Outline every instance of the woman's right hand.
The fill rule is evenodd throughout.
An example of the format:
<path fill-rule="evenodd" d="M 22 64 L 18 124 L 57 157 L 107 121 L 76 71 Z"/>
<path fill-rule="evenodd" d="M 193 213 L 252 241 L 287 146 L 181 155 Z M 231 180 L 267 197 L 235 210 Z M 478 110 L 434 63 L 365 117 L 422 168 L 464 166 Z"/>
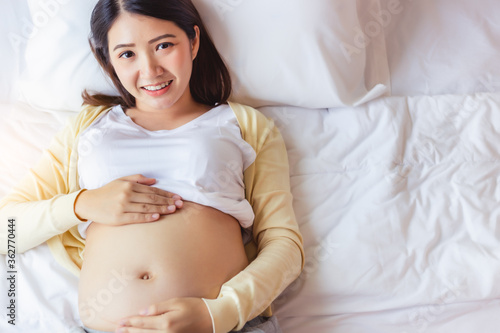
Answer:
<path fill-rule="evenodd" d="M 78 196 L 74 206 L 75 214 L 82 220 L 89 220 L 110 225 L 120 225 L 145 222 L 152 222 L 158 220 L 161 215 L 172 214 L 179 208 L 181 208 L 183 203 L 181 197 L 177 195 L 152 186 L 157 181 L 153 178 L 148 178 L 141 175 L 133 175 L 114 180 L 98 189 L 84 191 Z"/>

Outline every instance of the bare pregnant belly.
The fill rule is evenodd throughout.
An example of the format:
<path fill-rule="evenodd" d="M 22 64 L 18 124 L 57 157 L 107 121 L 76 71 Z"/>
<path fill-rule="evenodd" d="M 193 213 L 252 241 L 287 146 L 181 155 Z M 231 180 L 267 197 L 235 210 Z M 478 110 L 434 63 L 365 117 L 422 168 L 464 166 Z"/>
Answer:
<path fill-rule="evenodd" d="M 215 209 L 184 201 L 184 207 L 171 215 L 162 216 L 158 222 L 136 224 L 112 227 L 97 223 L 92 223 L 88 230 L 83 264 L 80 277 L 79 292 L 79 307 L 81 319 L 86 327 L 110 332 L 116 329 L 118 320 L 129 315 L 137 315 L 141 309 L 153 304 L 177 297 L 193 297 L 216 298 L 222 284 L 238 273 L 248 264 L 241 237 L 240 226 L 234 218 Z"/>

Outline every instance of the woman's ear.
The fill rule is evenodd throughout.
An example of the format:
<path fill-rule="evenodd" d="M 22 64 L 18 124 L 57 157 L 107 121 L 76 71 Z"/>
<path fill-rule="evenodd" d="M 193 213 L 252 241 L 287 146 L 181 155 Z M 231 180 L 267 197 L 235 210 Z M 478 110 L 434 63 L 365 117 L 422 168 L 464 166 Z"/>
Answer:
<path fill-rule="evenodd" d="M 192 61 L 193 59 L 193 62 L 196 57 L 199 50 L 200 42 L 200 32 L 199 27 L 195 25 L 194 27 L 195 33 L 195 37 L 191 40 L 192 54 Z"/>

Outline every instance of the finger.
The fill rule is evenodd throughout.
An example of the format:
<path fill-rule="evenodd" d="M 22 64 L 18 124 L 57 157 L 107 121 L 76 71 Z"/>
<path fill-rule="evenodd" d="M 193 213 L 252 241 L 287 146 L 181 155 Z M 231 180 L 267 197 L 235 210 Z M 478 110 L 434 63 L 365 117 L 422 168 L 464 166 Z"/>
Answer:
<path fill-rule="evenodd" d="M 122 327 L 115 330 L 116 333 L 156 333 L 165 332 L 164 330 L 150 329 L 145 329 L 130 327 Z"/>
<path fill-rule="evenodd" d="M 154 187 L 141 184 L 133 184 L 132 189 L 134 191 L 139 193 L 143 193 L 154 194 L 162 197 L 171 198 L 175 200 L 182 200 L 182 198 L 177 194 L 167 191 L 164 190 L 157 187 Z"/>
<path fill-rule="evenodd" d="M 152 214 L 156 213 L 164 215 L 174 213 L 177 208 L 176 204 L 173 202 L 162 205 L 142 203 L 135 203 L 133 202 L 128 204 L 126 208 L 125 213 L 133 213 Z"/>
<path fill-rule="evenodd" d="M 146 214 L 138 213 L 126 213 L 121 216 L 119 223 L 123 225 L 123 224 L 144 223 L 157 221 L 160 217 L 159 213 Z"/>
<path fill-rule="evenodd" d="M 179 301 L 183 299 L 181 298 L 171 298 L 171 299 L 159 303 L 153 304 L 141 310 L 140 313 L 141 316 L 154 316 L 164 314 L 178 309 L 179 307 Z"/>
<path fill-rule="evenodd" d="M 179 208 L 181 208 L 183 204 L 182 200 L 174 197 L 172 198 L 168 198 L 151 193 L 132 192 L 128 199 L 130 203 L 142 204 L 146 204 L 159 206 L 163 206 L 167 207 L 172 206 Z M 151 212 L 148 210 L 140 209 L 138 210 L 127 210 L 130 212 Z M 160 211 L 154 211 L 157 212 L 162 212 Z"/>
<path fill-rule="evenodd" d="M 169 327 L 168 319 L 166 317 L 166 314 L 151 316 L 132 316 L 122 320 L 119 323 L 123 332 L 130 332 L 128 333 L 137 332 L 149 332 L 149 328 L 150 329 L 164 329 Z M 148 330 L 140 330 L 142 329 L 148 329 Z"/>
<path fill-rule="evenodd" d="M 142 174 L 134 174 L 136 175 L 132 175 L 119 178 L 121 180 L 132 181 L 130 182 L 138 183 L 146 185 L 151 185 L 155 183 L 156 183 L 156 179 L 143 176 Z"/>

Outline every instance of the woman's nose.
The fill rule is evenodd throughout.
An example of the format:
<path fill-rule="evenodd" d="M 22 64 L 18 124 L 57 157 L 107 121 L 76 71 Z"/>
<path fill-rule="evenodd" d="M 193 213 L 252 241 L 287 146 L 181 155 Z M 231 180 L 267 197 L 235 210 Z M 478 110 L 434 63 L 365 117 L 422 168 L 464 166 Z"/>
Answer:
<path fill-rule="evenodd" d="M 143 58 L 143 60 L 141 64 L 141 72 L 142 76 L 147 77 L 156 77 L 162 74 L 163 73 L 163 69 L 156 59 L 152 56 L 148 56 Z"/>

